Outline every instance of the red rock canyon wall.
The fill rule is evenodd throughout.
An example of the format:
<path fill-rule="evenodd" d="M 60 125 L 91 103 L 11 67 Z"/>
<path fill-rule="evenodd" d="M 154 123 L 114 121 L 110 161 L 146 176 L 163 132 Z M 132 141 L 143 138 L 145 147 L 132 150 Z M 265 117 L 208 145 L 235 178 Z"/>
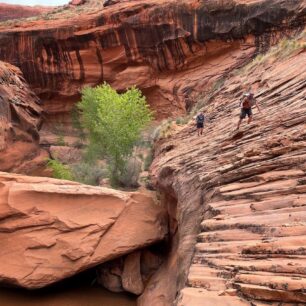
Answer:
<path fill-rule="evenodd" d="M 32 91 L 23 78 L 22 74 L 18 68 L 7 63 L 0 62 L 0 126 L 1 130 L 0 137 L 0 170 L 5 171 L 23 172 L 29 174 L 35 172 L 43 160 L 47 158 L 47 154 L 39 148 L 39 133 L 38 131 L 42 121 L 42 111 L 38 97 Z"/>
<path fill-rule="evenodd" d="M 193 102 L 193 98 L 209 82 L 249 59 L 256 52 L 264 50 L 276 41 L 279 32 L 285 35 L 287 31 L 296 31 L 305 23 L 305 0 L 281 1 L 277 0 L 247 1 L 230 0 L 224 1 L 165 1 L 149 0 L 118 3 L 89 13 L 87 3 L 87 11 L 65 18 L 55 15 L 54 20 L 42 20 L 29 24 L 21 24 L 13 29 L 0 28 L 0 59 L 19 66 L 32 88 L 44 101 L 44 108 L 54 120 L 62 120 L 79 96 L 79 89 L 84 85 L 94 85 L 107 81 L 120 90 L 132 85 L 137 85 L 143 90 L 159 118 L 168 117 L 169 113 L 174 116 L 185 112 Z"/>

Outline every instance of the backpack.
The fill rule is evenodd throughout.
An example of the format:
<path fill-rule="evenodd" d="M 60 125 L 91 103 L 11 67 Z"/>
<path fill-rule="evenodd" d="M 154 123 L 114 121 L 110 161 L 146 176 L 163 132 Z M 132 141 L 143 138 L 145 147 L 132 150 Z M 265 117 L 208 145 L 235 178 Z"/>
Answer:
<path fill-rule="evenodd" d="M 204 123 L 205 118 L 204 115 L 198 115 L 196 119 L 197 123 Z"/>

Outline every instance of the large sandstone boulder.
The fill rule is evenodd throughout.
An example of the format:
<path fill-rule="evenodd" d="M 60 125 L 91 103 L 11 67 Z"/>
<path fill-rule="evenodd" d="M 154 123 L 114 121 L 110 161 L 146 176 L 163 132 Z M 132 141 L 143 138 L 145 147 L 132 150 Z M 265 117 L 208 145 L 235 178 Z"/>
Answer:
<path fill-rule="evenodd" d="M 43 287 L 110 260 L 164 239 L 167 234 L 167 220 L 165 212 L 162 208 L 156 205 L 150 197 L 137 193 L 125 193 L 104 188 L 91 187 L 71 182 L 42 178 L 29 177 L 0 173 L 0 239 L 1 243 L 0 256 L 0 283 L 19 286 L 30 289 Z"/>

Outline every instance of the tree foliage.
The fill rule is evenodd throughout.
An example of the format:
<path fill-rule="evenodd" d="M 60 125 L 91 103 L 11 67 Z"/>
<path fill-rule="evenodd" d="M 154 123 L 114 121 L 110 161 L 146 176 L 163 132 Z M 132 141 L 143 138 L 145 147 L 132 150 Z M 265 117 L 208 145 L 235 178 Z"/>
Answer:
<path fill-rule="evenodd" d="M 146 99 L 138 89 L 134 87 L 119 95 L 110 85 L 105 83 L 94 88 L 85 87 L 82 92 L 82 99 L 77 106 L 81 113 L 81 125 L 88 135 L 88 143 L 87 157 L 89 160 L 106 159 L 108 163 L 114 183 L 118 182 L 119 177 L 124 174 L 125 164 L 129 157 L 132 155 L 134 146 L 140 137 L 141 131 L 152 119 L 152 114 L 146 102 Z"/>

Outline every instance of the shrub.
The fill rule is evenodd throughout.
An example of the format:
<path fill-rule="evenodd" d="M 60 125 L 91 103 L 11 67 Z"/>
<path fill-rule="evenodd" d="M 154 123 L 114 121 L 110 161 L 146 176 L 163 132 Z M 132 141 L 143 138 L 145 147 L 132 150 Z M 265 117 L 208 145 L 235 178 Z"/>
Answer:
<path fill-rule="evenodd" d="M 186 116 L 187 117 L 180 117 L 176 119 L 176 124 L 179 125 L 184 125 L 188 123 L 188 119 L 190 119 Z"/>
<path fill-rule="evenodd" d="M 93 185 L 94 186 L 99 185 L 100 182 L 102 178 L 104 178 L 108 176 L 108 171 L 104 168 L 99 165 L 95 164 L 85 163 L 87 162 L 82 162 L 71 166 L 73 175 L 74 176 L 76 181 L 89 185 Z"/>
<path fill-rule="evenodd" d="M 131 157 L 128 161 L 127 159 L 125 166 L 118 179 L 119 180 L 111 183 L 115 184 L 118 183 L 118 181 L 121 186 L 135 188 L 139 186 L 138 182 L 141 171 L 141 169 L 142 163 L 135 157 Z"/>
<path fill-rule="evenodd" d="M 110 85 L 105 83 L 94 88 L 84 88 L 82 92 L 82 100 L 76 105 L 81 112 L 81 123 L 82 127 L 88 134 L 88 138 L 89 142 L 86 155 L 88 160 L 106 159 L 108 163 L 111 176 L 111 181 L 115 184 L 119 182 L 119 178 L 126 174 L 126 162 L 133 153 L 133 149 L 136 143 L 140 138 L 142 129 L 150 122 L 153 117 L 144 97 L 139 90 L 134 87 L 119 95 Z"/>
<path fill-rule="evenodd" d="M 167 138 L 171 135 L 171 132 L 173 128 L 173 123 L 172 119 L 167 119 L 169 120 L 164 120 L 155 130 L 153 134 L 154 139 L 155 141 L 160 139 Z"/>
<path fill-rule="evenodd" d="M 59 135 L 57 139 L 56 144 L 58 146 L 65 146 L 66 145 L 65 140 L 63 135 Z"/>
<path fill-rule="evenodd" d="M 63 164 L 57 160 L 53 159 L 49 159 L 47 165 L 52 171 L 53 175 L 54 178 L 68 180 L 74 180 L 74 177 L 69 167 L 68 166 Z"/>
<path fill-rule="evenodd" d="M 153 149 L 151 149 L 147 155 L 144 161 L 144 170 L 147 171 L 148 171 L 153 161 L 154 156 L 153 151 Z"/>

